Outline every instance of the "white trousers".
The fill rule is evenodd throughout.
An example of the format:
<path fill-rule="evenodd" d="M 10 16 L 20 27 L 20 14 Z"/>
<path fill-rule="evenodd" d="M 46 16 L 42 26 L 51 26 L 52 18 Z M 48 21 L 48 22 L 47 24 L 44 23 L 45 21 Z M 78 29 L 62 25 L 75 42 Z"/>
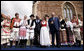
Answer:
<path fill-rule="evenodd" d="M 34 39 L 34 31 L 30 32 L 29 28 L 28 30 L 27 28 L 26 39 Z"/>
<path fill-rule="evenodd" d="M 81 38 L 80 31 L 74 31 L 74 42 L 76 42 L 76 37 L 77 39 L 77 40 L 81 40 Z"/>
<path fill-rule="evenodd" d="M 13 30 L 12 28 L 13 32 L 11 32 L 11 36 L 10 40 L 14 40 L 18 41 L 19 37 L 19 28 L 13 28 Z"/>

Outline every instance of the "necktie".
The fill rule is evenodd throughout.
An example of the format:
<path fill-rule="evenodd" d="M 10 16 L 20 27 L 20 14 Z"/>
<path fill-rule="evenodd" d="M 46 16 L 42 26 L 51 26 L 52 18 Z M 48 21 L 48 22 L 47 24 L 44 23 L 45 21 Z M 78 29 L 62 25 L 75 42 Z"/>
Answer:
<path fill-rule="evenodd" d="M 55 17 L 53 17 L 53 22 L 55 19 Z"/>

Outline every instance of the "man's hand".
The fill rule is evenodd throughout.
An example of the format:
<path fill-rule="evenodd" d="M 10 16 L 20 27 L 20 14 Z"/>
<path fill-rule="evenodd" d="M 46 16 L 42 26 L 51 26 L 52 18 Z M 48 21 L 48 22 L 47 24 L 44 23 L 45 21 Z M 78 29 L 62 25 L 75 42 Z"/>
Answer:
<path fill-rule="evenodd" d="M 75 26 L 76 28 L 80 26 L 78 25 Z"/>
<path fill-rule="evenodd" d="M 11 31 L 12 32 L 13 32 L 12 28 Z"/>
<path fill-rule="evenodd" d="M 27 24 L 24 26 L 29 26 Z"/>
<path fill-rule="evenodd" d="M 53 24 L 53 21 L 51 21 L 51 24 Z"/>
<path fill-rule="evenodd" d="M 29 29 L 32 30 L 31 26 Z"/>
<path fill-rule="evenodd" d="M 58 29 L 61 30 L 61 28 Z"/>
<path fill-rule="evenodd" d="M 4 23 L 8 22 L 7 21 L 7 20 L 8 19 L 4 20 Z"/>

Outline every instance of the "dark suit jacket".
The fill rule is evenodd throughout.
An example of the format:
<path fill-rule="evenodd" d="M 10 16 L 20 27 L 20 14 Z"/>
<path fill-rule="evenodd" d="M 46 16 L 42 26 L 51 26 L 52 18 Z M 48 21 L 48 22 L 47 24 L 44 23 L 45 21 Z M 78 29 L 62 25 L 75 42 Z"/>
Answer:
<path fill-rule="evenodd" d="M 40 18 L 38 23 L 36 18 L 35 20 L 35 25 L 36 23 L 35 30 L 36 31 L 38 31 L 36 32 L 40 31 L 41 27 L 41 22 Z"/>
<path fill-rule="evenodd" d="M 50 32 L 53 32 L 55 30 L 59 30 L 60 26 L 60 22 L 58 18 L 59 17 L 54 17 L 54 20 L 53 19 L 53 17 L 51 17 L 48 21 L 49 26 L 50 28 Z M 54 21 L 54 22 L 52 25 L 51 22 L 52 21 Z"/>

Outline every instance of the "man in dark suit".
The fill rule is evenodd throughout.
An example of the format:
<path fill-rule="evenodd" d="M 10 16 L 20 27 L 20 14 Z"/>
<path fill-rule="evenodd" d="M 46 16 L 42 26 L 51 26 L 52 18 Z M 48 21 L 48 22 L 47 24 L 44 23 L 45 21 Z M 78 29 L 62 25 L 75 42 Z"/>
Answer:
<path fill-rule="evenodd" d="M 54 41 L 55 35 L 56 33 L 56 41 L 57 47 L 60 47 L 60 32 L 59 31 L 60 27 L 60 23 L 58 17 L 54 17 L 55 13 L 53 12 L 51 16 L 53 16 L 49 19 L 48 23 L 49 23 L 50 32 L 52 36 L 52 47 L 55 47 Z"/>
<path fill-rule="evenodd" d="M 41 21 L 39 17 L 40 16 L 36 16 L 35 23 L 36 25 L 34 30 L 35 32 L 34 45 L 39 46 L 40 44 L 40 33 L 41 25 Z"/>

